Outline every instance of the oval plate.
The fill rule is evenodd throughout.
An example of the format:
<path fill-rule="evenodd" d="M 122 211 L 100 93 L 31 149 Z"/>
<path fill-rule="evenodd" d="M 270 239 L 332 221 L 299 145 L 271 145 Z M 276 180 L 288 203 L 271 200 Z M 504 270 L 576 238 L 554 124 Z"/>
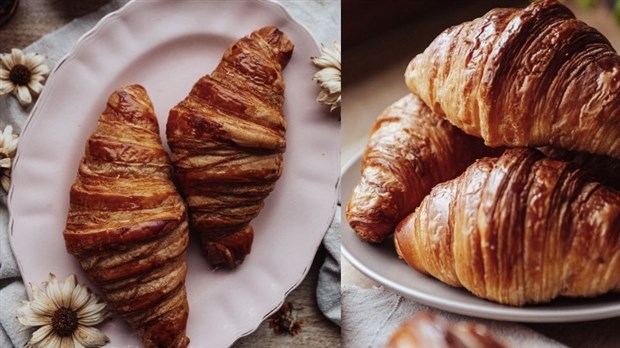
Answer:
<path fill-rule="evenodd" d="M 464 289 L 451 287 L 431 277 L 415 271 L 397 257 L 392 238 L 379 245 L 374 245 L 361 241 L 348 224 L 344 223 L 341 228 L 343 256 L 355 267 L 371 279 L 404 296 L 427 305 L 460 314 L 489 319 L 524 322 L 566 322 L 592 320 L 620 316 L 620 295 L 610 294 L 590 299 L 581 299 L 559 298 L 547 304 L 533 305 L 522 307 L 511 307 L 484 300 L 475 296 Z M 350 195 L 360 178 L 362 153 L 360 153 L 345 165 L 342 174 L 342 190 L 348 204 Z M 343 209 L 342 220 L 347 220 Z"/>
<path fill-rule="evenodd" d="M 78 41 L 73 50 L 55 68 L 29 118 L 22 134 L 13 173 L 13 186 L 9 195 L 10 221 L 10 240 L 25 281 L 37 285 L 46 280 L 50 271 L 63 278 L 70 273 L 78 274 L 79 280 L 94 288 L 72 257 L 66 252 L 62 235 L 67 217 L 70 187 L 75 179 L 78 163 L 84 152 L 85 141 L 94 130 L 98 116 L 104 109 L 108 95 L 121 86 L 138 83 L 146 88 L 154 104 L 163 139 L 169 109 L 186 96 L 195 81 L 215 68 L 228 44 L 263 26 L 275 25 L 287 34 L 295 44 L 294 56 L 284 72 L 286 91 L 285 113 L 288 124 L 284 171 L 274 191 L 265 202 L 265 208 L 253 222 L 256 233 L 252 252 L 235 271 L 215 270 L 208 266 L 194 239 L 190 245 L 187 256 L 189 271 L 186 281 L 190 310 L 187 332 L 194 347 L 223 347 L 231 345 L 237 338 L 250 333 L 281 304 L 287 294 L 303 280 L 333 216 L 337 197 L 335 188 L 339 172 L 339 122 L 315 101 L 319 89 L 311 79 L 316 70 L 309 58 L 320 53 L 312 36 L 279 5 L 266 1 L 133 1 L 118 11 L 108 15 Z M 120 318 L 114 317 L 100 327 L 111 338 L 111 346 L 139 346 L 139 338 Z"/>

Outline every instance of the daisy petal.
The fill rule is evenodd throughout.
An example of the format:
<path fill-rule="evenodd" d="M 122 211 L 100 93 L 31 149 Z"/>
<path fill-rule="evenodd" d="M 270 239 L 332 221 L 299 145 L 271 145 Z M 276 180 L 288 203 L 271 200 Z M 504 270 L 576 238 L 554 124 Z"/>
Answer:
<path fill-rule="evenodd" d="M 23 53 L 21 50 L 14 48 L 11 50 L 11 54 L 13 58 L 13 62 L 17 65 L 18 64 L 24 65 L 25 62 Z"/>
<path fill-rule="evenodd" d="M 27 86 L 17 86 L 17 88 L 14 92 L 17 96 L 17 98 L 19 102 L 22 106 L 27 106 L 32 103 L 32 98 L 28 89 Z"/>
<path fill-rule="evenodd" d="M 53 334 L 52 334 L 48 336 L 47 343 L 46 341 L 44 345 L 43 343 L 45 342 L 43 342 L 38 346 L 43 347 L 59 347 L 61 343 L 61 337 L 57 335 Z"/>
<path fill-rule="evenodd" d="M 0 184 L 5 191 L 8 192 L 10 189 L 10 177 L 6 175 L 6 173 L 0 177 Z"/>
<path fill-rule="evenodd" d="M 30 52 L 25 55 L 25 63 L 24 65 L 28 67 L 31 70 L 40 65 L 44 61 L 46 57 L 44 56 L 34 52 Z"/>
<path fill-rule="evenodd" d="M 27 301 L 26 303 L 18 309 L 18 315 L 17 319 L 22 325 L 31 327 L 40 326 L 44 325 L 51 324 L 51 316 L 46 315 L 42 315 L 35 313 L 31 308 Z"/>
<path fill-rule="evenodd" d="M 32 81 L 41 82 L 45 80 L 45 76 L 41 74 L 32 74 L 31 77 L 30 81 Z"/>
<path fill-rule="evenodd" d="M 32 75 L 47 75 L 50 71 L 49 67 L 47 65 L 43 64 L 41 64 L 34 68 L 31 72 Z"/>
<path fill-rule="evenodd" d="M 2 95 L 10 93 L 15 89 L 15 85 L 12 81 L 8 80 L 0 80 L 0 95 Z"/>
<path fill-rule="evenodd" d="M 100 313 L 102 313 L 104 309 L 106 306 L 106 304 L 102 302 L 103 303 L 99 303 L 87 305 L 80 309 L 77 314 L 79 318 L 83 318 Z"/>
<path fill-rule="evenodd" d="M 11 162 L 10 158 L 6 157 L 1 159 L 0 160 L 0 168 L 10 168 L 11 166 Z"/>
<path fill-rule="evenodd" d="M 80 343 L 85 347 L 99 347 L 105 345 L 109 341 L 108 337 L 103 334 L 102 332 L 95 328 L 82 326 L 80 325 L 77 329 L 73 336 Z"/>
<path fill-rule="evenodd" d="M 63 307 L 68 308 L 70 308 L 71 300 L 71 296 L 76 284 L 76 278 L 74 274 L 70 274 L 65 280 L 61 287 L 61 300 Z"/>
<path fill-rule="evenodd" d="M 74 347 L 73 342 L 73 337 L 69 336 L 70 337 L 62 337 L 61 340 L 59 348 L 72 348 Z"/>
<path fill-rule="evenodd" d="M 28 86 L 33 93 L 35 95 L 39 95 L 43 88 L 43 86 L 40 82 L 33 80 L 31 80 L 28 84 Z"/>
<path fill-rule="evenodd" d="M 39 288 L 31 284 L 30 285 L 31 291 L 33 295 L 34 301 L 38 302 L 42 302 L 47 303 L 45 304 L 51 303 L 45 292 L 44 292 Z"/>
<path fill-rule="evenodd" d="M 0 59 L 5 67 L 9 70 L 12 69 L 15 64 L 11 55 L 9 54 L 2 54 L 4 55 L 0 55 Z"/>
<path fill-rule="evenodd" d="M 10 76 L 10 71 L 7 69 L 3 69 L 5 68 L 0 67 L 0 79 L 8 80 Z"/>
<path fill-rule="evenodd" d="M 71 301 L 70 308 L 76 311 L 78 311 L 89 299 L 89 295 L 88 291 L 85 286 L 78 285 L 73 289 L 71 297 Z"/>
<path fill-rule="evenodd" d="M 105 312 L 100 312 L 102 313 L 93 313 L 79 317 L 79 323 L 86 326 L 94 326 L 104 321 L 106 318 Z"/>
<path fill-rule="evenodd" d="M 54 274 L 50 273 L 49 275 L 48 282 L 46 290 L 47 295 L 52 302 L 56 305 L 56 309 L 62 307 L 62 292 L 58 280 Z"/>
<path fill-rule="evenodd" d="M 7 125 L 3 131 L 2 134 L 3 138 L 6 139 L 10 138 L 12 134 L 13 130 L 13 129 L 12 125 Z"/>
<path fill-rule="evenodd" d="M 43 346 L 41 343 L 49 337 L 52 332 L 52 326 L 50 325 L 45 325 L 35 331 L 28 342 L 28 344 L 33 345 L 37 345 Z"/>

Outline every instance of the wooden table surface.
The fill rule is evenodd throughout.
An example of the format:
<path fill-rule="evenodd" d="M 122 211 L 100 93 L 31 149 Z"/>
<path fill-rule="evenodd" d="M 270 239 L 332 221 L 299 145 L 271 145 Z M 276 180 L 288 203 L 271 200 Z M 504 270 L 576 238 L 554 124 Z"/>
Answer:
<path fill-rule="evenodd" d="M 342 149 L 341 164 L 345 164 L 364 148 L 370 128 L 383 109 L 409 92 L 404 82 L 404 71 L 410 60 L 419 53 L 442 31 L 452 25 L 481 16 L 491 7 L 494 3 L 479 1 L 475 5 L 473 0 L 466 6 L 462 5 L 458 10 L 443 8 L 439 14 L 426 14 L 396 29 L 391 30 L 362 44 L 343 48 L 345 52 L 343 86 L 346 96 L 343 101 L 342 112 L 342 128 L 341 137 Z M 574 323 L 524 324 L 538 332 L 571 347 L 620 347 L 620 318 Z M 586 10 L 569 1 L 569 5 L 575 12 L 577 17 L 596 27 L 608 37 L 616 49 L 620 49 L 620 26 L 613 21 L 611 14 L 602 8 Z M 342 284 L 366 288 L 379 285 L 364 275 L 343 258 L 342 263 Z M 348 200 L 350 192 L 342 192 L 343 203 Z M 343 11 L 343 24 L 348 22 L 347 14 Z"/>
<path fill-rule="evenodd" d="M 297 289 L 290 293 L 286 300 L 291 302 L 297 307 L 303 308 L 299 313 L 299 319 L 303 320 L 302 329 L 298 335 L 294 336 L 274 334 L 267 321 L 263 322 L 255 332 L 238 340 L 232 347 L 238 348 L 271 347 L 340 347 L 340 328 L 324 317 L 317 307 L 315 293 L 319 268 L 324 258 L 325 250 L 321 247 L 307 276 Z M 0 53 L 10 52 L 13 47 L 22 49 L 46 34 L 60 28 L 73 19 L 91 12 L 106 4 L 110 0 L 90 0 L 86 1 L 76 0 L 21 0 L 15 16 L 11 20 L 0 27 Z"/>

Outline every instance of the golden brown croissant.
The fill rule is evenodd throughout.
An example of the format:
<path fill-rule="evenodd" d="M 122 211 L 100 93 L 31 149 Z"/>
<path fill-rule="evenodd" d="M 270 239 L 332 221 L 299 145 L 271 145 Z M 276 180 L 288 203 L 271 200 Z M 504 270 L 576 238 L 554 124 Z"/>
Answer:
<path fill-rule="evenodd" d="M 620 159 L 618 159 L 603 155 L 594 155 L 586 153 L 568 151 L 554 148 L 548 146 L 538 149 L 548 157 L 553 159 L 573 162 L 577 164 L 594 179 L 604 185 L 620 191 Z"/>
<path fill-rule="evenodd" d="M 214 265 L 224 264 L 232 268 L 250 252 L 254 229 L 248 224 L 262 209 L 263 201 L 272 190 L 282 171 L 282 156 L 285 149 L 285 122 L 283 113 L 284 87 L 282 72 L 292 54 L 293 46 L 285 34 L 274 27 L 265 27 L 237 41 L 229 47 L 214 72 L 200 79 L 186 98 L 171 110 L 167 125 L 167 135 L 178 180 L 189 206 L 192 230 L 198 232 L 202 239 L 202 249 L 206 252 L 209 262 Z"/>
<path fill-rule="evenodd" d="M 422 348 L 426 347 L 439 348 L 501 348 L 505 346 L 498 342 L 495 338 L 484 325 L 467 322 L 460 322 L 452 325 L 448 321 L 434 315 L 427 311 L 421 311 L 411 318 L 403 322 L 399 327 L 392 335 L 387 343 L 386 348 Z"/>
<path fill-rule="evenodd" d="M 500 158 L 483 158 L 472 165 L 458 178 L 436 186 L 422 202 L 418 209 L 399 224 L 395 233 L 396 251 L 409 265 L 450 285 L 464 287 L 479 297 L 514 306 L 549 301 L 558 296 L 589 297 L 620 290 L 620 192 L 585 179 L 585 174 L 572 163 L 548 159 L 536 150 L 526 149 L 507 150 Z"/>
<path fill-rule="evenodd" d="M 137 84 L 116 90 L 108 100 L 106 109 L 100 116 L 96 130 L 87 141 L 85 155 L 80 164 L 77 177 L 70 194 L 70 207 L 64 236 L 67 250 L 77 258 L 82 268 L 104 293 L 109 304 L 137 331 L 146 347 L 186 347 L 189 342 L 186 333 L 188 309 L 185 287 L 186 264 L 185 253 L 189 241 L 186 208 L 172 181 L 170 160 L 162 146 L 152 104 L 144 88 Z"/>
<path fill-rule="evenodd" d="M 437 37 L 426 50 L 411 61 L 405 73 L 408 88 L 417 94 L 436 112 L 447 117 L 450 122 L 469 134 L 482 137 L 488 146 L 538 146 L 551 145 L 564 149 L 620 157 L 620 57 L 602 34 L 580 21 L 563 5 L 553 0 L 535 1 L 525 9 L 493 9 L 481 18 L 449 28 Z"/>
<path fill-rule="evenodd" d="M 488 148 L 483 145 L 482 140 L 467 135 L 431 111 L 417 96 L 411 94 L 402 98 L 384 110 L 373 125 L 363 158 L 361 180 L 355 188 L 347 207 L 346 214 L 349 224 L 361 238 L 367 241 L 378 243 L 384 240 L 404 217 L 413 211 L 436 184 L 454 178 L 463 172 L 476 159 L 484 156 L 499 155 L 498 150 Z"/>
<path fill-rule="evenodd" d="M 211 264 L 235 267 L 250 251 L 254 232 L 249 222 L 262 210 L 264 200 L 274 188 L 276 181 L 281 176 L 283 155 L 285 148 L 285 122 L 283 111 L 285 85 L 281 74 L 292 55 L 293 45 L 285 34 L 274 27 L 265 27 L 246 36 L 231 45 L 214 71 L 198 80 L 188 96 L 171 110 L 167 124 L 167 135 L 178 180 L 189 207 L 191 230 L 201 236 L 202 248 Z"/>

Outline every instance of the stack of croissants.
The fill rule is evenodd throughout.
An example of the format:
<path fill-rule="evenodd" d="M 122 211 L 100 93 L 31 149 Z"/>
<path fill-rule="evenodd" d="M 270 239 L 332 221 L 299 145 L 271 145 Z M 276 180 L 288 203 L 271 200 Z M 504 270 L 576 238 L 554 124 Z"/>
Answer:
<path fill-rule="evenodd" d="M 349 224 L 362 240 L 379 244 L 393 233 L 396 252 L 411 267 L 454 287 L 463 287 L 478 297 L 513 306 L 548 302 L 559 296 L 592 297 L 611 292 L 620 292 L 620 123 L 620 57 L 601 33 L 575 18 L 572 12 L 559 2 L 545 0 L 534 2 L 524 9 L 493 9 L 482 17 L 447 29 L 409 63 L 405 73 L 406 83 L 411 93 L 390 106 L 381 114 L 372 128 L 362 161 L 361 179 L 353 191 L 346 212 Z"/>
<path fill-rule="evenodd" d="M 250 222 L 262 209 L 263 201 L 272 190 L 282 171 L 282 160 L 285 147 L 284 88 L 282 72 L 293 54 L 293 43 L 277 28 L 270 26 L 258 30 L 230 45 L 216 69 L 196 82 L 188 96 L 170 110 L 166 128 L 167 139 L 172 155 L 172 160 L 163 148 L 158 123 L 150 98 L 142 85 L 122 87 L 111 95 L 93 133 L 88 140 L 75 182 L 70 190 L 70 205 L 64 237 L 67 249 L 103 293 L 111 307 L 137 331 L 145 347 L 186 347 L 189 342 L 186 332 L 189 309 L 185 287 L 187 268 L 185 252 L 189 242 L 188 229 L 200 236 L 202 249 L 211 265 L 236 267 L 249 252 L 254 237 Z M 172 176 L 178 181 L 178 191 Z"/>

